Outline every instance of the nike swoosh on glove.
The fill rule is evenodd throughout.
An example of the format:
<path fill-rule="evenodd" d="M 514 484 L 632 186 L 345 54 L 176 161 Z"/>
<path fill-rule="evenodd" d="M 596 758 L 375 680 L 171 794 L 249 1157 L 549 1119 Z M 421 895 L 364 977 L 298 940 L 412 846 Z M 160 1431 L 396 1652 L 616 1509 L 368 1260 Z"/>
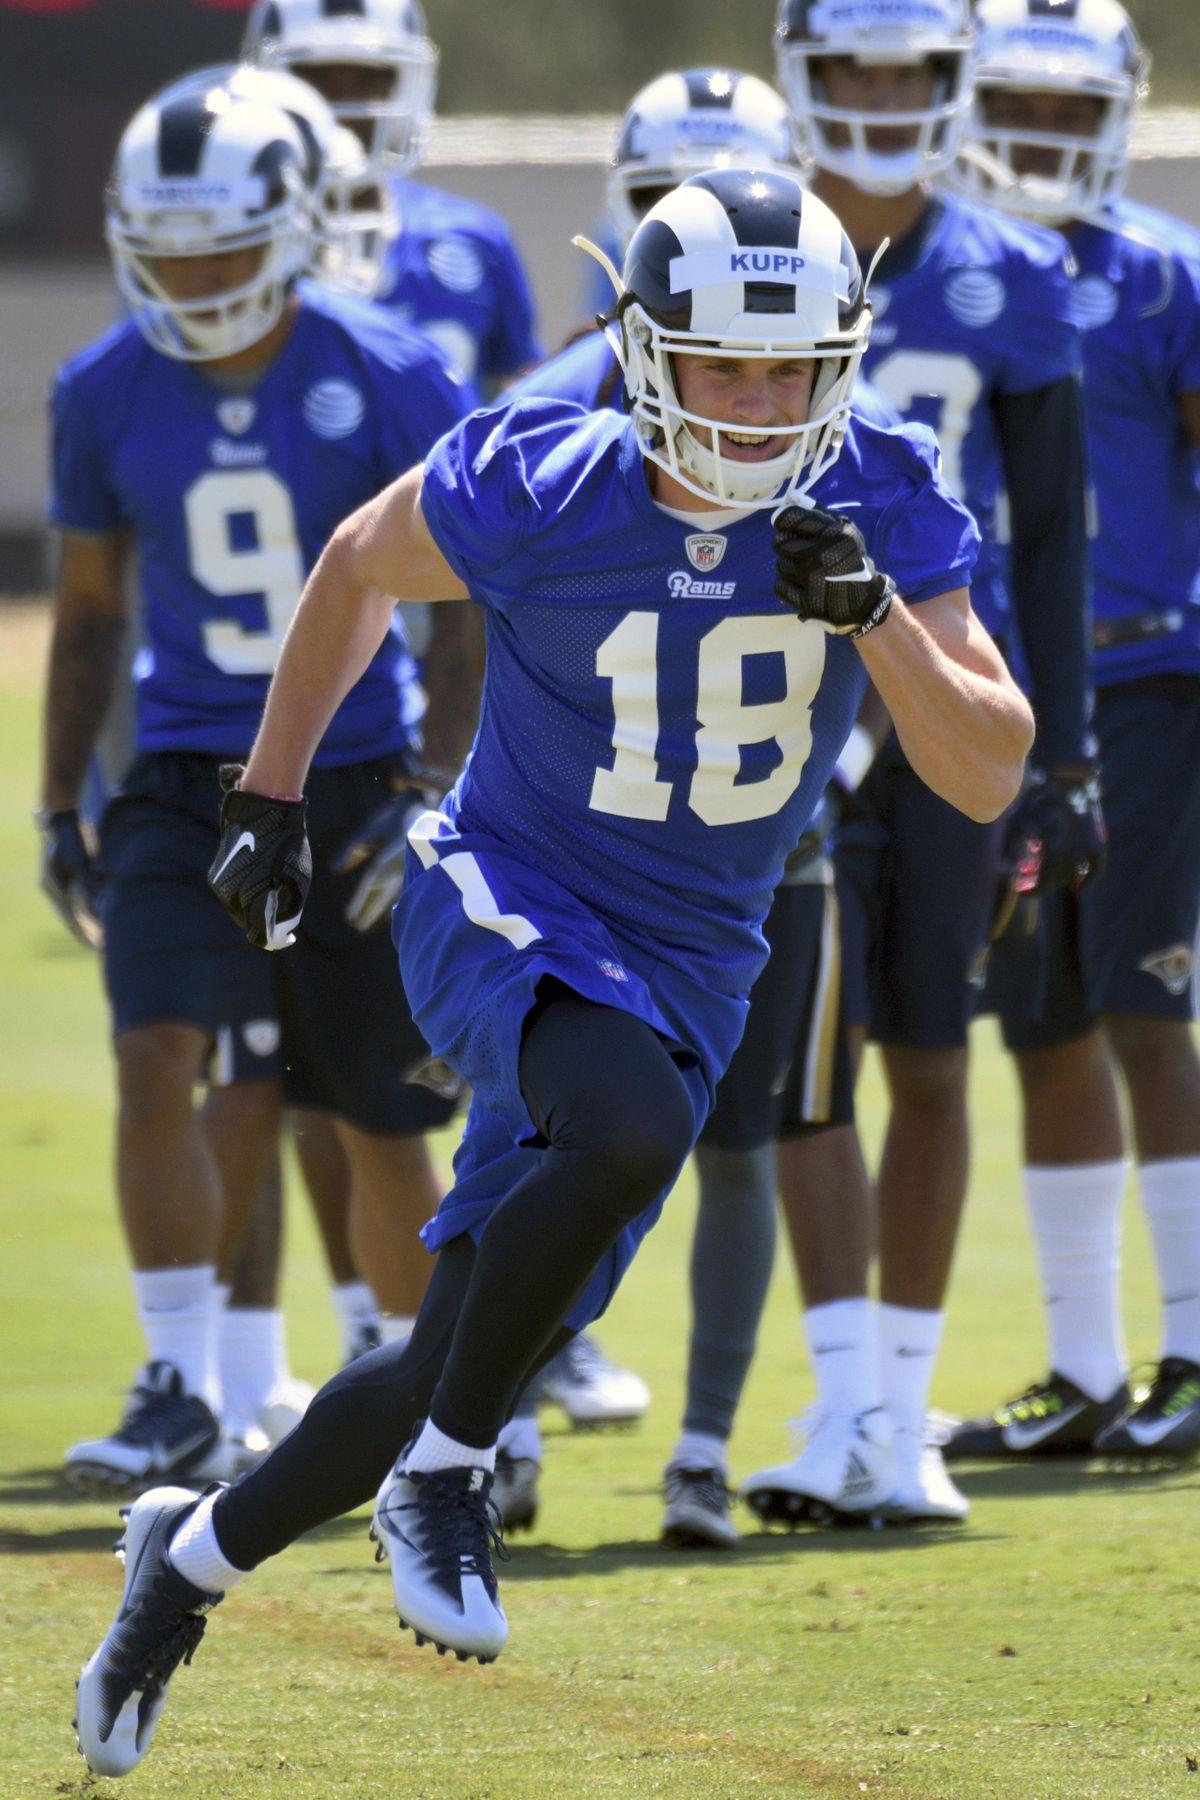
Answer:
<path fill-rule="evenodd" d="M 220 772 L 224 793 L 221 815 L 221 838 L 208 875 L 208 884 L 255 947 L 278 951 L 292 944 L 312 880 L 312 857 L 306 833 L 306 804 L 303 798 L 295 801 L 254 794 L 235 785 L 242 772 L 241 765 L 225 765 Z"/>
<path fill-rule="evenodd" d="M 896 589 L 890 577 L 877 571 L 868 553 L 862 533 L 850 520 L 819 508 L 791 505 L 778 514 L 774 521 L 775 595 L 802 618 L 833 634 L 859 639 L 885 621 Z"/>

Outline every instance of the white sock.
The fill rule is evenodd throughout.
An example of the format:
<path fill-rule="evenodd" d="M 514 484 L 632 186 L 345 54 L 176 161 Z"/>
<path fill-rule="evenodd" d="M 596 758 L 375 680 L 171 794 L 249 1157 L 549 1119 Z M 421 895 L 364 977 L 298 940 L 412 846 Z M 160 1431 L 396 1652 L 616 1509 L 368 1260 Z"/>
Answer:
<path fill-rule="evenodd" d="M 728 1474 L 727 1445 L 724 1440 L 712 1434 L 685 1430 L 679 1438 L 670 1456 L 668 1466 L 694 1471 L 715 1470 L 725 1479 Z"/>
<path fill-rule="evenodd" d="M 817 1403 L 822 1409 L 841 1414 L 857 1415 L 882 1403 L 874 1304 L 864 1295 L 825 1303 L 804 1310 L 803 1323 L 815 1385 Z"/>
<path fill-rule="evenodd" d="M 333 1286 L 332 1297 L 341 1332 L 343 1361 L 348 1361 L 357 1350 L 362 1333 L 372 1328 L 378 1330 L 381 1322 L 379 1309 L 371 1289 L 365 1281 L 355 1280 Z"/>
<path fill-rule="evenodd" d="M 1162 1355 L 1200 1362 L 1200 1158 L 1177 1158 L 1139 1165 L 1139 1182 L 1143 1208 L 1154 1249 L 1164 1313 Z"/>
<path fill-rule="evenodd" d="M 381 1316 L 381 1335 L 383 1344 L 390 1344 L 406 1341 L 411 1335 L 415 1322 L 415 1317 L 398 1315 L 388 1313 Z"/>
<path fill-rule="evenodd" d="M 226 1310 L 218 1320 L 219 1365 L 225 1417 L 241 1423 L 255 1422 L 271 1391 L 289 1379 L 282 1312 L 272 1309 L 251 1309 L 234 1307 Z"/>
<path fill-rule="evenodd" d="M 1123 1160 L 1061 1167 L 1025 1167 L 1022 1174 L 1040 1273 L 1052 1369 L 1077 1385 L 1093 1400 L 1106 1400 L 1126 1377 L 1127 1363 L 1120 1313 L 1121 1212 L 1128 1165 Z"/>
<path fill-rule="evenodd" d="M 494 1471 L 495 1461 L 495 1446 L 485 1449 L 463 1444 L 441 1432 L 431 1421 L 427 1419 L 418 1438 L 405 1459 L 404 1469 L 428 1472 L 457 1467 L 481 1467 Z"/>
<path fill-rule="evenodd" d="M 174 1534 L 168 1547 L 168 1560 L 177 1572 L 196 1587 L 209 1594 L 224 1594 L 248 1573 L 237 1569 L 224 1556 L 218 1543 L 212 1521 L 212 1511 L 219 1494 L 204 1495 L 194 1510 Z"/>
<path fill-rule="evenodd" d="M 542 1439 L 536 1417 L 520 1415 L 508 1421 L 502 1429 L 497 1444 L 497 1449 L 513 1459 L 528 1459 L 540 1463 L 542 1455 Z"/>
<path fill-rule="evenodd" d="M 907 1308 L 881 1303 L 877 1310 L 877 1325 L 881 1398 L 896 1429 L 924 1435 L 929 1391 L 944 1324 L 944 1312 Z"/>
<path fill-rule="evenodd" d="M 220 1408 L 220 1388 L 216 1359 L 215 1269 L 209 1265 L 132 1272 L 137 1312 L 147 1347 L 148 1362 L 169 1362 L 180 1371 L 187 1393 L 203 1398 L 217 1412 Z"/>

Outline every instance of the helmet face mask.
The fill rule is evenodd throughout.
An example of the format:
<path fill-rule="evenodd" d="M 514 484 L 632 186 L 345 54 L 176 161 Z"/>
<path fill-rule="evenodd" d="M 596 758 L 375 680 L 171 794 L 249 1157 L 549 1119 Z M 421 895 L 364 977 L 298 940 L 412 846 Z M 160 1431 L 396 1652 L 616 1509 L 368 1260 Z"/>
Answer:
<path fill-rule="evenodd" d="M 118 285 L 144 337 L 156 350 L 179 360 L 206 361 L 228 357 L 261 341 L 275 326 L 308 252 L 310 221 L 304 182 L 305 147 L 290 118 L 274 107 L 235 99 L 218 89 L 144 105 L 123 134 L 106 196 L 106 232 Z M 192 282 L 177 259 L 201 260 L 211 281 Z M 239 253 L 258 251 L 257 261 Z"/>
<path fill-rule="evenodd" d="M 972 78 L 972 37 L 964 0 L 781 0 L 776 33 L 777 74 L 809 154 L 817 167 L 848 180 L 866 192 L 884 196 L 901 194 L 951 167 L 964 129 Z M 925 94 L 884 110 L 850 93 L 841 100 L 828 90 L 837 64 L 864 71 L 892 71 L 903 78 L 896 87 L 925 85 Z M 915 74 L 926 77 L 923 85 L 911 79 Z"/>
<path fill-rule="evenodd" d="M 799 169 L 793 130 L 784 101 L 765 81 L 732 71 L 705 68 L 664 74 L 639 91 L 626 112 L 611 161 L 608 189 L 609 210 L 623 246 L 627 243 L 643 217 L 668 192 L 691 174 L 714 168 Z"/>
<path fill-rule="evenodd" d="M 979 68 L 966 145 L 954 173 L 956 187 L 1015 216 L 1054 226 L 1095 216 L 1123 190 L 1128 170 L 1129 140 L 1136 111 L 1147 91 L 1149 60 L 1118 0 L 1079 0 L 1050 14 L 1038 0 L 981 0 L 978 16 Z"/>
<path fill-rule="evenodd" d="M 618 317 L 626 393 L 644 457 L 685 489 L 715 506 L 750 511 L 779 506 L 806 493 L 840 453 L 854 379 L 868 335 L 870 314 L 856 257 L 835 217 L 793 177 L 776 171 L 735 171 L 694 175 L 652 209 L 634 234 L 627 254 Z M 799 421 L 763 424 L 716 418 L 690 411 L 681 399 L 677 359 L 717 352 L 737 361 L 814 364 L 806 417 Z M 721 452 L 720 438 L 732 434 L 766 439 L 783 447 L 767 458 L 747 461 Z"/>
<path fill-rule="evenodd" d="M 339 122 L 360 137 L 375 179 L 414 168 L 419 163 L 432 117 L 436 86 L 438 52 L 426 34 L 424 15 L 416 0 L 362 0 L 361 10 L 351 13 L 336 8 L 330 0 L 256 0 L 247 26 L 243 55 L 258 66 L 287 70 L 309 81 L 327 99 Z"/>

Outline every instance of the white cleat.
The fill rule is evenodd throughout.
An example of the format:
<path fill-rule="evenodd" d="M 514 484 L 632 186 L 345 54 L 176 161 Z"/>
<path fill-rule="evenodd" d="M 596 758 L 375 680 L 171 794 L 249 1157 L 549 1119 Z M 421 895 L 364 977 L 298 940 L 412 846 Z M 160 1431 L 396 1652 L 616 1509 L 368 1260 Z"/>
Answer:
<path fill-rule="evenodd" d="M 180 1662 L 189 1663 L 204 1632 L 207 1614 L 223 1597 L 198 1590 L 169 1564 L 167 1550 L 174 1533 L 196 1504 L 196 1496 L 183 1488 L 161 1487 L 150 1491 L 124 1510 L 127 1531 L 117 1551 L 124 1553 L 125 1575 L 120 1611 L 98 1649 L 84 1666 L 77 1684 L 75 1724 L 78 1746 L 94 1775 L 121 1777 L 136 1767 L 149 1747 L 166 1699 L 168 1684 Z"/>
<path fill-rule="evenodd" d="M 499 1515 L 503 1529 L 507 1532 L 533 1529 L 538 1511 L 538 1482 L 541 1464 L 535 1459 L 523 1456 L 513 1456 L 498 1447 L 491 1501 Z"/>
<path fill-rule="evenodd" d="M 64 1477 L 76 1491 L 91 1495 L 134 1495 L 167 1481 L 213 1479 L 212 1462 L 219 1452 L 221 1434 L 218 1420 L 203 1398 L 186 1392 L 179 1369 L 167 1362 L 155 1361 L 140 1370 L 126 1400 L 121 1424 L 109 1437 L 77 1443 L 68 1450 L 64 1462 Z"/>
<path fill-rule="evenodd" d="M 412 1629 L 419 1645 L 432 1641 L 440 1655 L 451 1649 L 462 1662 L 474 1657 L 481 1663 L 493 1662 L 505 1645 L 509 1626 L 500 1602 L 490 1554 L 491 1546 L 507 1561 L 497 1508 L 491 1498 L 493 1475 L 481 1467 L 457 1467 L 431 1472 L 405 1470 L 404 1452 L 379 1489 L 370 1531 L 378 1560 L 390 1560 L 395 1605 L 401 1627 Z"/>
<path fill-rule="evenodd" d="M 273 1447 L 294 1429 L 303 1417 L 316 1392 L 312 1385 L 293 1376 L 277 1384 L 268 1394 L 258 1413 L 256 1425 L 266 1438 L 268 1447 Z"/>
<path fill-rule="evenodd" d="M 660 1537 L 662 1544 L 674 1548 L 732 1548 L 740 1543 L 740 1535 L 731 1518 L 732 1493 L 727 1484 L 724 1471 L 713 1467 L 697 1469 L 670 1463 L 664 1473 L 663 1484 L 666 1506 Z"/>
<path fill-rule="evenodd" d="M 961 1522 L 969 1517 L 970 1506 L 966 1497 L 952 1481 L 946 1468 L 941 1447 L 927 1434 L 896 1428 L 894 1439 L 896 1481 L 884 1511 L 885 1517 L 895 1523 L 928 1521 Z"/>
<path fill-rule="evenodd" d="M 612 1364 L 588 1333 L 577 1334 L 544 1369 L 541 1379 L 542 1397 L 561 1406 L 576 1429 L 625 1424 L 641 1419 L 652 1398 L 646 1383 L 636 1374 Z"/>
<path fill-rule="evenodd" d="M 755 1473 L 742 1486 L 741 1497 L 764 1523 L 797 1524 L 877 1524 L 882 1508 L 896 1489 L 896 1477 L 889 1422 L 881 1406 L 853 1415 L 814 1407 L 801 1424 L 807 1441 L 797 1457 L 790 1462 Z"/>

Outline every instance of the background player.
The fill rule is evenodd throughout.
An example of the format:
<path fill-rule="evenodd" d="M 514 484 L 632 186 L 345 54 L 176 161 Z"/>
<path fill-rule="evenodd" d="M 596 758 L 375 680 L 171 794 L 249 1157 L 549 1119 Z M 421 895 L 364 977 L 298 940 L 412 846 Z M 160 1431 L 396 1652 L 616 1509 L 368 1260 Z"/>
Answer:
<path fill-rule="evenodd" d="M 145 1752 L 171 1676 L 223 1589 L 306 1527 L 361 1501 L 382 1476 L 375 1517 L 401 1619 L 465 1657 L 494 1658 L 508 1635 L 490 1564 L 488 1498 L 497 1432 L 532 1364 L 606 1303 L 691 1145 L 744 1020 L 745 994 L 764 958 L 760 927 L 785 858 L 820 796 L 870 670 L 919 766 L 954 802 L 994 816 L 1014 795 L 1033 730 L 1030 712 L 973 616 L 962 584 L 977 538 L 967 514 L 937 485 L 930 442 L 850 427 L 852 451 L 839 460 L 849 392 L 869 321 L 858 264 L 835 219 L 787 176 L 730 171 L 693 178 L 647 216 L 630 246 L 621 311 L 635 417 L 538 402 L 476 417 L 336 534 L 308 585 L 240 791 L 228 796 L 213 876 L 256 941 L 267 943 L 304 896 L 303 805 L 293 799 L 334 707 L 390 623 L 393 592 L 477 596 L 493 622 L 479 738 L 455 795 L 413 829 L 414 862 L 395 925 L 407 980 L 434 1051 L 450 1055 L 476 1094 L 452 1192 L 427 1236 L 440 1258 L 409 1347 L 376 1352 L 333 1379 L 289 1438 L 234 1489 L 198 1501 L 167 1488 L 138 1502 L 130 1516 L 123 1614 L 83 1673 L 78 1694 L 80 1743 L 97 1771 L 125 1774 Z M 756 512 L 804 491 L 811 506 L 786 508 L 773 534 L 765 520 L 734 518 L 721 581 L 703 583 L 680 566 L 683 537 L 718 504 Z M 923 603 L 909 609 L 871 559 L 874 551 Z M 388 1474 L 390 1448 L 428 1407 L 428 1420 Z"/>
<path fill-rule="evenodd" d="M 228 1267 L 278 1124 L 282 1032 L 294 1082 L 340 1117 L 343 1142 L 381 1206 L 415 1234 L 439 1194 L 420 1130 L 448 1117 L 448 1104 L 403 1083 L 403 1070 L 425 1050 L 407 1015 L 386 931 L 361 935 L 342 917 L 357 877 L 331 878 L 326 867 L 352 829 L 409 777 L 420 741 L 422 699 L 402 633 L 390 634 L 324 743 L 313 801 L 320 890 L 300 959 L 286 971 L 248 955 L 204 884 L 219 759 L 245 751 L 286 623 L 321 543 L 346 506 L 373 493 L 467 410 L 469 399 L 434 346 L 397 323 L 294 281 L 309 251 L 302 141 L 286 113 L 217 89 L 142 108 L 123 136 L 107 201 L 107 227 L 119 281 L 134 316 L 76 357 L 61 374 L 54 398 L 55 488 L 51 515 L 63 534 L 48 685 L 43 799 L 48 875 L 64 889 L 88 876 L 73 808 L 112 691 L 126 616 L 125 560 L 139 551 L 146 641 L 138 661 L 138 758 L 103 819 L 105 973 L 112 1006 L 119 1095 L 117 1181 L 148 1357 L 119 1430 L 69 1451 L 67 1472 L 78 1486 L 140 1486 L 164 1473 L 204 1474 L 217 1436 L 213 1351 L 215 1263 Z M 216 1162 L 193 1108 L 193 1087 L 210 1056 L 237 1045 L 245 1095 L 240 1156 Z M 449 608 L 435 653 L 462 657 L 464 614 Z M 433 719 L 428 735 L 453 733 L 453 721 Z"/>
<path fill-rule="evenodd" d="M 1066 232 L 1078 268 L 1073 305 L 1083 336 L 1088 451 L 1099 511 L 1093 551 L 1096 715 L 1109 832 L 1108 863 L 1100 881 L 1043 906 L 1041 1005 L 1005 1016 L 1005 1041 L 1015 1050 L 1024 1106 L 1024 1182 L 1045 1300 L 1052 1373 L 989 1417 L 966 1424 L 951 1436 L 946 1454 L 1022 1455 L 1103 1449 L 1135 1454 L 1194 1449 L 1200 1442 L 1200 1069 L 1193 1037 L 1193 948 L 1200 909 L 1200 633 L 1193 602 L 1200 561 L 1200 509 L 1195 454 L 1200 445 L 1200 240 L 1179 221 L 1121 201 L 1134 113 L 1147 88 L 1148 60 L 1117 0 L 1075 0 L 1049 14 L 1030 0 L 984 0 L 979 11 L 979 75 L 963 177 L 973 191 L 1015 217 L 1040 219 Z M 1130 1411 L 1119 1299 L 1121 1213 L 1127 1165 L 1117 1076 L 1128 1100 L 1142 1205 L 1154 1250 L 1163 1306 L 1161 1359 L 1149 1391 Z"/>
<path fill-rule="evenodd" d="M 362 138 L 382 202 L 383 266 L 373 297 L 434 337 L 463 375 L 486 394 L 540 357 L 530 287 L 505 223 L 487 208 L 411 179 L 425 145 L 434 105 L 437 58 L 418 0 L 359 0 L 351 7 L 338 0 L 257 0 L 247 24 L 243 53 L 251 62 L 287 69 L 309 81 L 331 105 L 338 119 Z"/>
<path fill-rule="evenodd" d="M 928 181 L 951 167 L 971 97 L 972 35 L 963 0 L 854 0 L 833 10 L 782 0 L 777 33 L 778 76 L 814 165 L 813 190 L 837 212 L 864 262 L 888 239 L 876 276 L 880 312 L 865 365 L 869 379 L 905 418 L 927 422 L 939 435 L 946 477 L 980 522 L 985 541 L 972 595 L 995 635 L 1020 631 L 1036 714 L 1043 803 L 1076 834 L 1071 870 L 1097 855 L 1089 808 L 1074 805 L 1094 774 L 1088 755 L 1083 448 L 1077 377 L 1079 355 L 1062 240 L 930 191 Z M 925 1437 L 927 1399 L 968 1173 L 967 1030 L 993 909 L 993 833 L 945 805 L 916 778 L 895 738 L 889 739 L 857 790 L 857 817 L 838 832 L 837 853 L 845 927 L 861 941 L 846 956 L 846 979 L 860 985 L 850 1004 L 880 1046 L 891 1108 L 877 1182 L 881 1306 L 866 1304 L 869 1230 L 864 1187 L 852 1168 L 844 1202 L 828 1207 L 825 1270 L 817 1283 L 821 1237 L 798 1219 L 792 1240 L 813 1259 L 802 1285 L 827 1297 L 807 1326 L 823 1394 L 803 1457 L 748 1483 L 766 1507 L 773 1492 L 789 1510 L 808 1499 L 849 1511 L 885 1501 L 902 1517 L 964 1518 L 968 1509 Z M 1002 555 L 1001 486 L 1011 522 L 1011 628 Z"/>

